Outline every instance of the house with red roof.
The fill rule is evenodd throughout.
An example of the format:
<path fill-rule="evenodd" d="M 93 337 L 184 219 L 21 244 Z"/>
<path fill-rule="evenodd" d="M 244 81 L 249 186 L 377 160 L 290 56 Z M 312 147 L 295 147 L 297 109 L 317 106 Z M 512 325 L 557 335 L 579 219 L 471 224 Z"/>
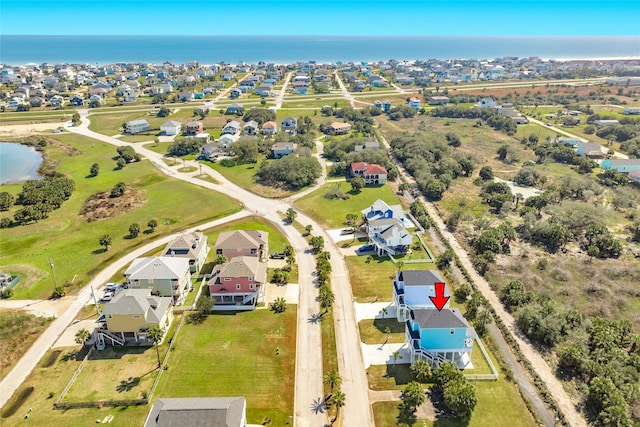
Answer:
<path fill-rule="evenodd" d="M 353 177 L 358 176 L 364 178 L 366 184 L 385 184 L 387 179 L 388 174 L 386 168 L 380 165 L 376 164 L 371 164 L 364 162 L 355 162 L 351 164 L 351 176 Z"/>

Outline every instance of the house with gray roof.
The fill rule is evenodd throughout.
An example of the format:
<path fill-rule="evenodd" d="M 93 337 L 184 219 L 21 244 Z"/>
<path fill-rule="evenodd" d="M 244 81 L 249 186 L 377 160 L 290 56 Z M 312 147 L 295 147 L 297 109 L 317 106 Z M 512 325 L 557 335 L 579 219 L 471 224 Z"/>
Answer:
<path fill-rule="evenodd" d="M 244 397 L 200 397 L 198 398 L 159 398 L 152 407 L 145 422 L 144 427 L 173 427 L 177 426 L 190 427 L 246 427 L 246 401 Z"/>
<path fill-rule="evenodd" d="M 172 297 L 176 305 L 180 304 L 184 301 L 186 294 L 191 286 L 190 260 L 186 257 L 166 256 L 158 256 L 156 257 L 145 257 L 134 259 L 124 274 L 128 282 L 131 289 L 147 289 L 151 290 L 153 294 L 166 297 Z"/>
<path fill-rule="evenodd" d="M 271 156 L 276 159 L 278 159 L 282 157 L 293 153 L 297 148 L 297 144 L 288 142 L 279 142 L 271 145 Z"/>
<path fill-rule="evenodd" d="M 168 243 L 163 252 L 163 256 L 187 258 L 189 260 L 190 270 L 191 273 L 196 273 L 200 271 L 204 264 L 208 252 L 207 237 L 203 232 L 186 232 L 175 237 L 172 241 Z"/>
<path fill-rule="evenodd" d="M 150 130 L 150 126 L 148 122 L 144 119 L 140 119 L 136 120 L 133 120 L 126 123 L 125 131 L 131 134 L 137 134 L 135 133 L 145 132 Z"/>
<path fill-rule="evenodd" d="M 117 292 L 113 300 L 106 304 L 100 317 L 96 322 L 103 325 L 94 332 L 98 349 L 106 343 L 113 345 L 151 345 L 152 343 L 146 339 L 149 329 L 156 326 L 166 331 L 173 320 L 173 298 L 156 296 L 148 289 L 124 289 Z"/>
<path fill-rule="evenodd" d="M 432 368 L 437 368 L 441 363 L 449 361 L 454 362 L 461 369 L 472 369 L 471 357 L 474 341 L 477 337 L 475 330 L 470 326 L 459 310 L 446 308 L 439 310 L 432 308 L 417 308 L 410 311 L 410 315 L 406 323 L 406 338 L 411 354 L 411 365 L 419 360 L 423 360 L 430 364 Z"/>
<path fill-rule="evenodd" d="M 219 236 L 214 247 L 216 255 L 223 255 L 228 259 L 240 256 L 248 256 L 264 258 L 268 252 L 268 239 L 269 233 L 261 230 L 232 230 L 234 231 L 222 232 Z"/>
<path fill-rule="evenodd" d="M 393 282 L 393 299 L 397 309 L 397 321 L 402 322 L 408 320 L 410 310 L 416 308 L 429 308 L 436 309 L 430 297 L 435 297 L 435 286 L 438 282 L 444 284 L 444 281 L 438 270 L 401 270 L 396 272 L 395 278 Z M 445 284 L 444 296 L 450 296 L 450 291 Z M 449 301 L 447 301 L 444 307 L 449 307 Z"/>
<path fill-rule="evenodd" d="M 214 310 L 250 310 L 255 308 L 257 302 L 261 301 L 264 296 L 264 287 L 267 281 L 267 265 L 255 256 L 239 256 L 230 259 L 227 263 L 217 265 L 214 269 L 213 274 L 208 284 Z"/>

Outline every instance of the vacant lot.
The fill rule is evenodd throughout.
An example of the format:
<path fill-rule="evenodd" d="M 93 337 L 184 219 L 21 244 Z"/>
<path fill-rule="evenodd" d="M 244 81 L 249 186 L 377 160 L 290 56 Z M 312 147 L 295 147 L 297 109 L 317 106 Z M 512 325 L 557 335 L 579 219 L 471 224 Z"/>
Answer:
<path fill-rule="evenodd" d="M 352 194 L 350 193 L 351 187 L 349 183 L 340 182 L 338 183 L 328 183 L 310 194 L 296 201 L 296 206 L 313 218 L 326 228 L 331 229 L 338 228 L 344 226 L 347 214 L 356 214 L 360 217 L 360 211 L 367 208 L 378 199 L 380 199 L 391 205 L 400 204 L 398 198 L 392 191 L 388 185 L 376 186 L 371 186 L 363 188 L 361 192 Z M 350 196 L 348 200 L 339 199 L 328 199 L 323 196 L 330 190 L 338 186 Z"/>
<path fill-rule="evenodd" d="M 388 257 L 372 257 L 369 261 L 367 256 L 350 256 L 345 259 L 349 270 L 350 279 L 354 296 L 358 302 L 392 301 L 393 279 L 398 268 Z M 401 269 L 408 270 L 436 269 L 434 263 L 409 263 L 403 265 Z"/>
<path fill-rule="evenodd" d="M 131 427 L 138 427 L 142 425 L 150 407 L 146 406 L 93 409 L 53 410 L 52 406 L 77 368 L 86 352 L 79 352 L 79 346 L 59 348 L 48 352 L 14 395 L 3 408 L 0 424 L 4 427 L 22 426 L 26 423 L 39 426 L 52 427 L 72 427 L 95 424 L 97 420 L 102 420 L 109 416 L 113 417 L 112 425 Z M 92 379 L 96 382 L 102 381 L 112 373 L 107 372 L 101 372 Z M 23 419 L 29 409 L 32 409 L 27 420 Z M 33 391 L 29 392 L 32 387 Z"/>
<path fill-rule="evenodd" d="M 0 378 L 1 379 L 10 371 L 14 363 L 20 358 L 39 336 L 41 332 L 53 319 L 38 317 L 34 315 L 22 312 L 14 311 L 1 311 L 0 314 L 0 347 Z"/>
<path fill-rule="evenodd" d="M 76 188 L 70 199 L 64 203 L 60 209 L 52 212 L 49 218 L 29 225 L 3 229 L 0 241 L 0 263 L 2 269 L 22 276 L 21 282 L 14 290 L 14 298 L 48 298 L 53 288 L 49 259 L 53 261 L 57 284 L 67 284 L 69 293 L 79 288 L 103 265 L 151 239 L 236 212 L 241 207 L 229 197 L 164 176 L 146 161 L 129 164 L 121 170 L 116 170 L 113 157 L 117 155 L 115 147 L 76 135 L 61 135 L 46 148 L 50 159 L 58 164 L 57 170 L 74 179 Z M 87 223 L 80 215 L 81 208 L 89 197 L 100 192 L 109 191 L 119 181 L 133 188 L 146 191 L 146 201 L 141 207 L 103 220 Z M 138 223 L 143 231 L 147 228 L 146 223 L 153 218 L 159 223 L 155 233 L 142 232 L 138 238 L 128 239 L 129 224 Z M 113 241 L 108 251 L 101 247 L 98 240 L 104 234 L 110 235 Z M 94 163 L 101 165 L 98 177 L 89 177 L 89 168 Z M 0 214 L 0 218 L 11 217 L 18 206 Z M 41 279 L 35 281 L 31 280 L 32 274 Z"/>
<path fill-rule="evenodd" d="M 84 368 L 63 400 L 71 402 L 84 401 L 110 400 L 141 399 L 144 393 L 149 393 L 154 380 L 158 373 L 156 351 L 154 347 L 134 347 L 108 346 L 105 350 L 93 352 Z"/>
<path fill-rule="evenodd" d="M 243 313 L 209 315 L 203 323 L 197 325 L 185 324 L 173 344 L 175 348 L 169 358 L 169 370 L 163 373 L 155 396 L 160 397 L 225 396 L 245 396 L 247 400 L 247 419 L 249 423 L 262 424 L 268 416 L 274 425 L 285 425 L 293 414 L 296 332 L 296 306 L 290 305 L 285 313 L 277 315 L 268 310 L 257 310 Z"/>

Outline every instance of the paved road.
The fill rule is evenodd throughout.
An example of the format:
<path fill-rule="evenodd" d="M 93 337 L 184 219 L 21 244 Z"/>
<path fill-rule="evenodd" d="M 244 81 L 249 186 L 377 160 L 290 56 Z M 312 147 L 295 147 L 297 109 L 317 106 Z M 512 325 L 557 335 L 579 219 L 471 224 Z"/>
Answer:
<path fill-rule="evenodd" d="M 529 122 L 537 124 L 555 132 L 571 138 L 575 138 L 583 142 L 590 142 L 586 139 L 570 133 L 565 130 L 552 126 L 548 126 L 540 120 L 535 119 L 531 117 L 527 117 Z M 613 153 L 613 158 L 622 159 L 629 159 L 628 155 L 612 150 L 614 154 Z M 603 147 L 606 148 L 608 147 Z"/>
<path fill-rule="evenodd" d="M 132 147 L 162 171 L 179 179 L 223 193 L 242 202 L 258 215 L 267 218 L 277 225 L 287 237 L 296 251 L 300 275 L 300 299 L 298 309 L 295 406 L 295 426 L 324 426 L 327 421 L 326 413 L 320 411 L 323 397 L 321 332 L 319 323 L 313 322 L 320 310 L 317 298 L 317 290 L 313 283 L 312 275 L 315 265 L 315 258 L 306 251 L 308 245 L 305 239 L 291 226 L 284 225 L 281 215 L 292 205 L 284 201 L 263 198 L 231 183 L 220 173 L 203 164 L 202 171 L 215 178 L 220 184 L 215 184 L 195 178 L 199 171 L 185 174 L 176 171 L 181 165 L 171 168 L 164 163 L 161 155 L 145 148 L 140 144 L 128 143 L 88 130 L 87 110 L 79 112 L 83 118 L 83 124 L 70 130 L 118 146 L 127 145 Z M 368 384 L 359 345 L 360 339 L 354 315 L 353 298 L 346 265 L 338 249 L 320 225 L 299 211 L 297 219 L 302 225 L 312 224 L 315 235 L 324 235 L 326 249 L 332 254 L 332 286 L 335 297 L 334 316 L 340 373 L 343 382 L 342 389 L 346 396 L 346 403 L 342 413 L 347 426 L 373 426 L 373 417 L 367 396 Z M 187 166 L 198 164 L 188 160 Z"/>
<path fill-rule="evenodd" d="M 277 109 L 281 109 L 283 104 L 286 93 L 286 91 L 293 74 L 293 72 L 289 72 L 286 77 L 281 89 L 278 95 L 275 99 L 276 104 L 275 107 Z"/>
<path fill-rule="evenodd" d="M 468 254 L 448 230 L 434 205 L 420 195 L 419 200 L 423 203 L 429 215 L 434 221 L 436 227 L 440 229 L 443 235 L 459 258 L 461 263 L 469 273 L 478 290 L 488 301 L 495 311 L 497 316 L 503 321 L 520 347 L 524 356 L 531 364 L 546 386 L 565 416 L 569 424 L 574 427 L 587 427 L 585 419 L 577 410 L 570 397 L 554 374 L 551 368 L 532 344 L 521 333 L 515 324 L 515 320 L 511 314 L 507 312 L 496 294 L 491 288 L 486 279 L 477 273 Z M 400 164 L 398 164 L 399 174 L 403 176 L 410 185 L 415 185 L 415 181 Z M 383 144 L 390 149 L 388 142 L 383 139 Z"/>
<path fill-rule="evenodd" d="M 92 301 L 91 287 L 97 290 L 101 287 L 115 274 L 126 266 L 134 259 L 158 247 L 166 245 L 174 236 L 170 235 L 155 240 L 131 252 L 119 259 L 97 274 L 78 294 L 68 307 L 40 336 L 0 383 L 0 407 L 3 407 L 15 391 L 24 381 L 47 351 L 53 346 L 63 332 L 75 319 L 80 310 Z M 191 228 L 185 231 L 194 231 L 198 229 L 204 229 L 213 227 L 250 215 L 249 211 L 243 210 L 235 214 Z M 66 297 L 64 299 L 70 299 L 73 297 Z"/>
<path fill-rule="evenodd" d="M 353 95 L 349 92 L 341 78 L 339 72 L 335 70 L 334 74 L 342 93 L 342 97 L 345 99 L 349 100 L 350 102 L 351 107 L 355 108 L 355 99 Z"/>

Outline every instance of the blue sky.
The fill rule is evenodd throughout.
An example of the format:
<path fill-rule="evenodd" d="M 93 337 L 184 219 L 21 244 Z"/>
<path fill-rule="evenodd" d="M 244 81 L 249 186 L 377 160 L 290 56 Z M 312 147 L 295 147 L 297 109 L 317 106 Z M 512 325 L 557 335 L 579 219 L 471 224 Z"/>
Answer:
<path fill-rule="evenodd" d="M 640 0 L 597 1 L 587 0 L 552 1 L 518 0 L 481 1 L 431 0 L 414 1 L 398 0 L 341 1 L 277 0 L 240 1 L 110 0 L 39 0 L 0 0 L 0 34 L 67 35 L 363 35 L 634 35 L 640 36 Z"/>

